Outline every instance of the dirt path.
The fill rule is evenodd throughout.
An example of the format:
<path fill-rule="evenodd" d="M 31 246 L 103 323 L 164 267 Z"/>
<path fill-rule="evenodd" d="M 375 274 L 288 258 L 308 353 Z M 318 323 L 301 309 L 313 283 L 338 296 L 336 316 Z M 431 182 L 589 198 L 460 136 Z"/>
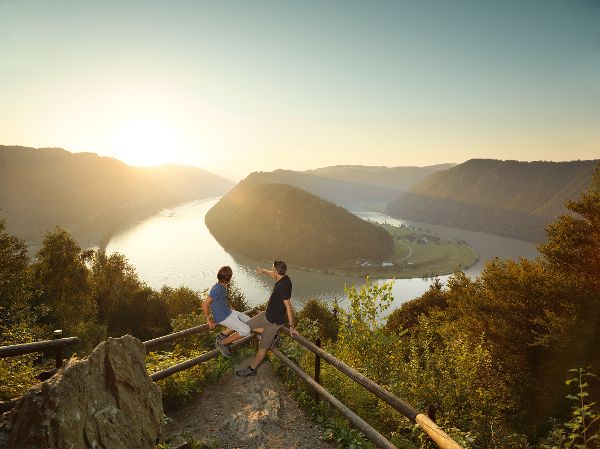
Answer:
<path fill-rule="evenodd" d="M 226 449 L 242 448 L 279 449 L 333 449 L 334 446 L 322 440 L 320 430 L 303 413 L 272 370 L 269 362 L 266 361 L 259 367 L 257 377 L 239 378 L 233 374 L 227 375 L 208 387 L 195 401 L 169 414 L 170 421 L 166 430 L 166 441 L 173 446 L 189 437 L 204 442 L 211 447 Z M 235 369 L 243 368 L 250 363 L 251 359 L 240 363 Z"/>

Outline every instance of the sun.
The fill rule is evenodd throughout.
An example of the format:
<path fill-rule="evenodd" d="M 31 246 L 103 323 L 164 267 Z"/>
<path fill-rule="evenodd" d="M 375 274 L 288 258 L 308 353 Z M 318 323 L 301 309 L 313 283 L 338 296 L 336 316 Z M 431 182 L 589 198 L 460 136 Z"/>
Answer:
<path fill-rule="evenodd" d="M 157 119 L 140 118 L 127 122 L 115 132 L 113 142 L 117 158 L 130 165 L 139 166 L 154 166 L 176 161 L 181 145 L 181 134 L 176 128 L 161 120 Z"/>

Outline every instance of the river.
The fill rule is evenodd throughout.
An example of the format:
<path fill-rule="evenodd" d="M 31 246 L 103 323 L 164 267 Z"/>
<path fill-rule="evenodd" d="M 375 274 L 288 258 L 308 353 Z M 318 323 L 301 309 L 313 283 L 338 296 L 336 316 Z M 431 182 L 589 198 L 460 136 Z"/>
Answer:
<path fill-rule="evenodd" d="M 135 268 L 140 278 L 152 288 L 159 289 L 164 285 L 175 287 L 186 286 L 195 290 L 203 290 L 211 287 L 216 281 L 216 272 L 222 265 L 230 265 L 234 272 L 234 279 L 252 305 L 264 303 L 268 299 L 272 286 L 272 281 L 264 275 L 258 276 L 253 269 L 257 266 L 270 267 L 269 262 L 256 260 L 240 255 L 227 253 L 211 235 L 204 222 L 205 213 L 217 202 L 218 197 L 190 202 L 161 212 L 149 218 L 130 226 L 113 236 L 106 248 L 107 253 L 118 252 L 124 254 Z M 465 240 L 480 256 L 480 261 L 465 271 L 473 277 L 480 273 L 486 260 L 497 256 L 503 258 L 534 257 L 538 254 L 534 243 L 477 232 L 413 222 L 396 219 L 381 213 L 350 208 L 352 212 L 364 219 L 397 225 L 404 223 L 443 237 Z M 329 302 L 338 301 L 343 306 L 346 299 L 343 286 L 362 284 L 365 280 L 358 277 L 330 275 L 293 269 L 289 269 L 288 273 L 293 282 L 293 301 L 296 308 L 301 308 L 303 303 L 314 296 Z M 394 301 L 388 312 L 399 305 L 424 293 L 433 281 L 416 278 L 412 279 L 398 279 L 394 281 L 393 290 Z M 440 276 L 443 283 L 449 276 Z"/>

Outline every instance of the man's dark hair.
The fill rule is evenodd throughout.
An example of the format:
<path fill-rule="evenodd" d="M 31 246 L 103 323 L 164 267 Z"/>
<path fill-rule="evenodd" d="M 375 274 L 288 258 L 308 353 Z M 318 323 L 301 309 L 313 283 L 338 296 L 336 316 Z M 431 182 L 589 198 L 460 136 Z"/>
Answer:
<path fill-rule="evenodd" d="M 287 265 L 283 261 L 279 260 L 275 260 L 273 263 L 273 265 L 275 269 L 279 274 L 279 275 L 284 276 L 286 273 L 287 269 Z"/>
<path fill-rule="evenodd" d="M 222 266 L 219 270 L 217 274 L 217 278 L 219 282 L 228 282 L 231 280 L 232 276 L 232 271 L 231 267 L 227 266 Z"/>

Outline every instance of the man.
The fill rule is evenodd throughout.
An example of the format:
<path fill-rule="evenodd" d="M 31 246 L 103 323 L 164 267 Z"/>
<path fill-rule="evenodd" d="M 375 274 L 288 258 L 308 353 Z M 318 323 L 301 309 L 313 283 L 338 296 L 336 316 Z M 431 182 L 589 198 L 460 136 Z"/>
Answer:
<path fill-rule="evenodd" d="M 291 304 L 291 300 L 292 284 L 290 278 L 286 275 L 287 267 L 283 261 L 279 260 L 274 260 L 272 271 L 261 268 L 256 269 L 257 273 L 261 274 L 265 274 L 275 280 L 275 284 L 267 305 L 267 309 L 247 322 L 248 326 L 254 331 L 261 334 L 258 351 L 252 364 L 246 368 L 236 371 L 236 375 L 243 377 L 252 376 L 256 375 L 257 368 L 264 359 L 267 351 L 271 346 L 280 328 L 285 323 L 286 315 L 290 330 L 291 336 L 299 336 L 298 332 L 293 327 L 294 322 L 293 311 Z M 235 334 L 222 341 L 222 343 L 228 343 L 230 339 L 234 340 Z"/>

